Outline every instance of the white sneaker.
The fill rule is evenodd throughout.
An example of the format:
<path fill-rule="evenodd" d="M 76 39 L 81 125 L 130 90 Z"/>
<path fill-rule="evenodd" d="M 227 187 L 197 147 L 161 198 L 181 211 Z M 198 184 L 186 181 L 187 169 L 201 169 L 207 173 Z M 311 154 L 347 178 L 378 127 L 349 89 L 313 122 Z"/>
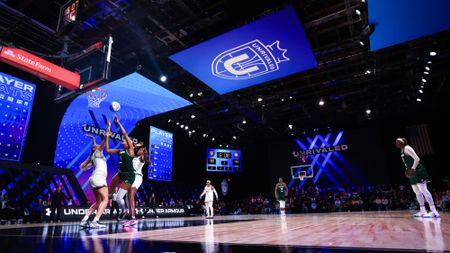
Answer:
<path fill-rule="evenodd" d="M 422 218 L 432 218 L 433 216 L 432 217 L 432 212 L 428 213 L 427 213 L 423 215 L 422 214 Z"/>
<path fill-rule="evenodd" d="M 412 216 L 415 217 L 423 217 L 428 214 L 425 212 L 419 212 L 417 213 L 416 213 Z"/>
<path fill-rule="evenodd" d="M 99 222 L 94 221 L 92 222 L 91 222 L 89 227 L 92 228 L 97 229 L 102 228 L 106 228 L 106 225 L 102 224 L 97 223 Z"/>
<path fill-rule="evenodd" d="M 82 220 L 79 225 L 82 227 L 89 227 L 88 221 L 86 221 Z"/>
<path fill-rule="evenodd" d="M 436 211 L 437 212 L 432 212 L 430 213 L 431 217 L 436 218 L 440 218 L 440 214 Z"/>

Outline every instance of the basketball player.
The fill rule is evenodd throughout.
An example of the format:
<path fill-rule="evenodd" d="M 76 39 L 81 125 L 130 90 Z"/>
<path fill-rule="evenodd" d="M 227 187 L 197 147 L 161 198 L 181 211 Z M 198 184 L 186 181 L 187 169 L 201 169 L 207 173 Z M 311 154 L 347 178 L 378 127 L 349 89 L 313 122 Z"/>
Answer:
<path fill-rule="evenodd" d="M 424 165 L 420 163 L 420 159 L 417 155 L 412 147 L 408 145 L 406 138 L 396 138 L 396 145 L 401 151 L 401 157 L 404 163 L 407 170 L 412 170 L 413 175 L 409 178 L 412 188 L 415 193 L 420 206 L 420 211 L 413 216 L 418 217 L 432 217 L 439 218 L 440 216 L 435 207 L 433 199 L 431 194 L 427 188 L 427 184 L 430 180 Z M 424 197 L 429 204 L 432 213 L 427 213 L 425 208 Z"/>
<path fill-rule="evenodd" d="M 134 150 L 134 144 L 127 134 L 126 130 L 124 128 L 120 122 L 117 116 L 115 116 L 115 121 L 119 126 L 124 137 L 124 139 L 122 142 L 123 149 L 110 149 L 109 144 L 109 139 L 111 135 L 111 124 L 108 119 L 108 127 L 105 134 L 106 138 L 106 152 L 110 154 L 119 154 L 119 172 L 114 175 L 110 183 L 110 192 L 115 192 L 116 187 L 120 185 L 120 187 L 117 193 L 113 194 L 113 198 L 117 203 L 122 211 L 120 215 L 119 214 L 119 219 L 123 219 L 125 217 L 126 213 L 124 197 L 127 193 L 131 186 L 135 180 L 135 172 L 133 166 L 133 159 L 135 155 Z"/>
<path fill-rule="evenodd" d="M 93 143 L 90 154 L 84 162 L 80 165 L 80 169 L 84 171 L 90 169 L 92 166 L 93 171 L 89 179 L 89 183 L 94 194 L 96 201 L 89 209 L 80 223 L 80 226 L 84 227 L 97 228 L 104 228 L 107 226 L 98 222 L 100 218 L 108 204 L 108 190 L 106 181 L 107 175 L 107 168 L 106 159 L 103 153 L 103 149 L 105 145 L 106 138 L 104 138 L 101 144 L 97 145 L 94 137 L 88 134 L 86 136 L 92 139 Z M 96 215 L 92 223 L 88 225 L 88 221 L 89 217 L 95 210 L 97 210 Z"/>
<path fill-rule="evenodd" d="M 131 226 L 136 224 L 135 213 L 135 206 L 136 204 L 135 199 L 135 195 L 142 183 L 143 179 L 142 169 L 145 163 L 148 162 L 148 152 L 143 142 L 138 143 L 135 148 L 135 153 L 137 156 L 133 158 L 133 166 L 135 174 L 135 179 L 133 183 L 128 191 L 129 210 L 131 218 L 129 221 L 125 222 L 123 226 Z"/>
<path fill-rule="evenodd" d="M 288 190 L 287 185 L 284 183 L 282 178 L 280 177 L 278 182 L 275 187 L 275 189 L 274 191 L 276 200 L 279 201 L 280 207 L 280 215 L 284 216 L 285 214 L 285 197 L 287 196 Z"/>
<path fill-rule="evenodd" d="M 213 208 L 214 194 L 216 198 L 218 201 L 218 196 L 217 192 L 213 186 L 212 187 L 211 182 L 212 181 L 208 180 L 206 181 L 206 185 L 203 192 L 200 196 L 201 199 L 205 194 L 205 199 L 206 215 L 207 213 L 206 219 L 210 219 L 214 217 L 214 210 Z"/>

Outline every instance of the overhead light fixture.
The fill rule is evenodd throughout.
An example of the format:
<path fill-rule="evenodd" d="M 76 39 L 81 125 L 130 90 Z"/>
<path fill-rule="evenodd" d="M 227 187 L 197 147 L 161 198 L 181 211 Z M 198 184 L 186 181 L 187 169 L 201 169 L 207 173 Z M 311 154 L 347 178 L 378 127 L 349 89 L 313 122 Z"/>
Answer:
<path fill-rule="evenodd" d="M 425 68 L 428 72 L 430 69 L 427 65 Z"/>
<path fill-rule="evenodd" d="M 198 92 L 197 94 L 198 96 L 202 96 L 204 94 L 202 92 Z"/>
<path fill-rule="evenodd" d="M 432 62 L 433 61 L 428 61 L 427 64 L 431 64 Z"/>
<path fill-rule="evenodd" d="M 416 100 L 417 102 L 421 102 L 422 101 L 421 98 L 417 98 Z"/>
<path fill-rule="evenodd" d="M 179 125 L 181 123 L 177 122 L 176 121 L 176 125 Z"/>
<path fill-rule="evenodd" d="M 289 99 L 293 99 L 293 97 L 291 96 L 289 96 Z"/>
<path fill-rule="evenodd" d="M 197 131 L 193 130 L 192 129 L 192 133 L 195 133 Z"/>
<path fill-rule="evenodd" d="M 423 90 L 421 89 L 417 90 L 420 92 L 418 93 L 423 93 Z"/>
<path fill-rule="evenodd" d="M 291 123 L 290 125 L 289 123 L 288 128 L 292 130 L 293 129 L 293 125 Z"/>
<path fill-rule="evenodd" d="M 190 93 L 189 97 L 191 98 L 195 95 L 193 93 Z"/>
<path fill-rule="evenodd" d="M 422 82 L 426 83 L 428 81 L 426 79 L 422 78 Z"/>
<path fill-rule="evenodd" d="M 242 122 L 242 124 L 246 124 L 248 122 L 244 119 Z"/>
<path fill-rule="evenodd" d="M 371 114 L 371 110 L 369 109 L 368 109 L 365 111 L 367 115 L 370 115 Z"/>
<path fill-rule="evenodd" d="M 180 128 L 184 128 L 184 127 L 183 123 L 180 127 Z"/>
<path fill-rule="evenodd" d="M 263 100 L 260 96 L 257 100 L 259 102 L 261 102 Z"/>
<path fill-rule="evenodd" d="M 229 148 L 229 145 L 226 145 L 226 148 Z"/>
<path fill-rule="evenodd" d="M 165 75 L 162 75 L 160 78 L 160 79 L 162 82 L 166 82 L 167 78 Z"/>
<path fill-rule="evenodd" d="M 168 122 L 169 123 L 173 120 L 169 119 Z"/>
<path fill-rule="evenodd" d="M 424 87 L 425 86 L 421 85 L 420 88 L 423 89 Z"/>
<path fill-rule="evenodd" d="M 219 147 L 222 147 L 222 144 L 220 144 Z"/>
<path fill-rule="evenodd" d="M 367 2 L 365 0 L 361 0 L 362 4 L 363 3 Z"/>
<path fill-rule="evenodd" d="M 232 136 L 232 137 L 235 141 L 237 138 L 236 136 Z"/>
<path fill-rule="evenodd" d="M 318 104 L 320 105 L 318 106 L 323 106 L 325 103 L 323 99 L 320 99 Z"/>
<path fill-rule="evenodd" d="M 196 118 L 196 116 L 197 115 L 193 114 L 191 116 L 192 119 Z"/>
<path fill-rule="evenodd" d="M 424 74 L 428 75 L 429 73 L 430 72 L 424 71 Z"/>
<path fill-rule="evenodd" d="M 215 141 L 215 138 L 214 137 L 210 140 Z"/>
<path fill-rule="evenodd" d="M 436 56 L 437 54 L 437 52 L 433 51 L 432 51 L 428 54 L 431 56 Z"/>
<path fill-rule="evenodd" d="M 186 125 L 184 129 L 187 130 L 190 128 Z"/>
<path fill-rule="evenodd" d="M 370 70 L 366 70 L 365 73 L 366 74 L 371 74 L 371 71 Z"/>
<path fill-rule="evenodd" d="M 361 40 L 360 39 L 359 43 L 362 47 L 363 46 L 366 44 Z"/>
<path fill-rule="evenodd" d="M 284 102 L 286 100 L 283 98 L 282 97 L 281 102 Z"/>
<path fill-rule="evenodd" d="M 190 131 L 188 131 L 188 132 L 190 136 L 192 132 Z"/>
<path fill-rule="evenodd" d="M 355 12 L 359 17 L 361 14 L 361 12 L 357 9 L 356 8 Z"/>

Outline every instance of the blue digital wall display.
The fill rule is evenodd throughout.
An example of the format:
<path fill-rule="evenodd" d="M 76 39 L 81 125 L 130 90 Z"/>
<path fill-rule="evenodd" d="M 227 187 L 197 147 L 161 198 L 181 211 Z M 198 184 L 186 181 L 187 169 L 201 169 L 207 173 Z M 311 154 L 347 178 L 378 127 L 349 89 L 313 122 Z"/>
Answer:
<path fill-rule="evenodd" d="M 204 42 L 168 57 L 174 61 L 220 94 L 226 93 L 272 80 L 316 67 L 317 63 L 307 39 L 293 7 L 289 7 L 278 12 L 272 14 L 239 28 Z"/>
<path fill-rule="evenodd" d="M 0 72 L 0 160 L 13 161 L 21 161 L 23 148 L 25 143 L 28 125 L 32 109 L 36 86 L 33 84 L 12 76 Z"/>
<path fill-rule="evenodd" d="M 425 36 L 450 29 L 450 15 L 448 15 L 450 8 L 450 1 L 446 0 L 394 0 L 369 0 L 368 5 L 369 23 L 374 25 L 375 29 L 370 38 L 370 46 L 373 51 Z"/>
<path fill-rule="evenodd" d="M 89 189 L 89 184 L 88 179 L 91 173 L 87 172 L 82 173 L 78 167 L 86 158 L 89 154 L 90 148 L 92 144 L 89 138 L 85 136 L 88 133 L 95 136 L 97 143 L 101 143 L 106 127 L 107 119 L 113 120 L 114 114 L 118 115 L 122 124 L 128 133 L 132 131 L 139 120 L 155 115 L 190 105 L 191 103 L 180 97 L 143 76 L 137 73 L 133 73 L 103 86 L 98 90 L 88 92 L 77 97 L 70 105 L 66 111 L 59 128 L 57 144 L 54 160 L 54 167 L 68 168 L 72 169 L 75 173 L 83 189 Z M 120 133 L 119 129 L 113 122 L 112 127 L 111 148 L 121 148 L 121 141 L 123 137 Z M 118 169 L 118 163 L 117 156 L 107 156 L 108 166 L 108 183 Z M 109 109 L 112 101 L 120 102 L 121 108 L 116 114 Z M 92 201 L 92 195 L 90 190 L 85 192 Z M 135 143 L 139 140 L 132 138 Z"/>
<path fill-rule="evenodd" d="M 159 129 L 155 127 L 151 126 L 150 129 L 149 143 L 150 147 L 149 152 L 149 158 L 150 162 L 148 178 L 153 180 L 164 181 L 172 181 L 172 168 L 173 146 L 173 134 L 169 132 Z"/>
<path fill-rule="evenodd" d="M 206 165 L 207 171 L 212 172 L 241 172 L 242 168 L 241 151 L 239 150 L 223 149 L 207 149 L 206 158 Z"/>

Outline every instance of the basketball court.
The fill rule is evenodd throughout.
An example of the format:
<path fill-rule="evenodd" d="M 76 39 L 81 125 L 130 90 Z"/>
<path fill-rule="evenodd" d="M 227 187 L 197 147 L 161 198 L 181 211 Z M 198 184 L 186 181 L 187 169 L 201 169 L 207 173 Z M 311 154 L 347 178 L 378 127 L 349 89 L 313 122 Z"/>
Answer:
<path fill-rule="evenodd" d="M 77 223 L 46 224 L 38 225 L 12 225 L 0 227 L 0 242 L 5 248 L 14 249 L 10 252 L 29 252 L 39 248 L 57 251 L 72 252 L 88 251 L 93 252 L 138 252 L 142 251 L 161 252 L 302 252 L 371 252 L 424 252 L 437 252 L 450 251 L 450 232 L 449 214 L 445 214 L 439 219 L 411 218 L 411 213 L 407 211 L 357 212 L 288 215 L 284 217 L 273 215 L 216 216 L 214 220 L 205 220 L 199 217 L 183 218 L 166 218 L 141 220 L 137 226 L 132 228 L 124 228 L 116 221 L 106 222 L 108 228 L 97 230 L 82 229 Z"/>

